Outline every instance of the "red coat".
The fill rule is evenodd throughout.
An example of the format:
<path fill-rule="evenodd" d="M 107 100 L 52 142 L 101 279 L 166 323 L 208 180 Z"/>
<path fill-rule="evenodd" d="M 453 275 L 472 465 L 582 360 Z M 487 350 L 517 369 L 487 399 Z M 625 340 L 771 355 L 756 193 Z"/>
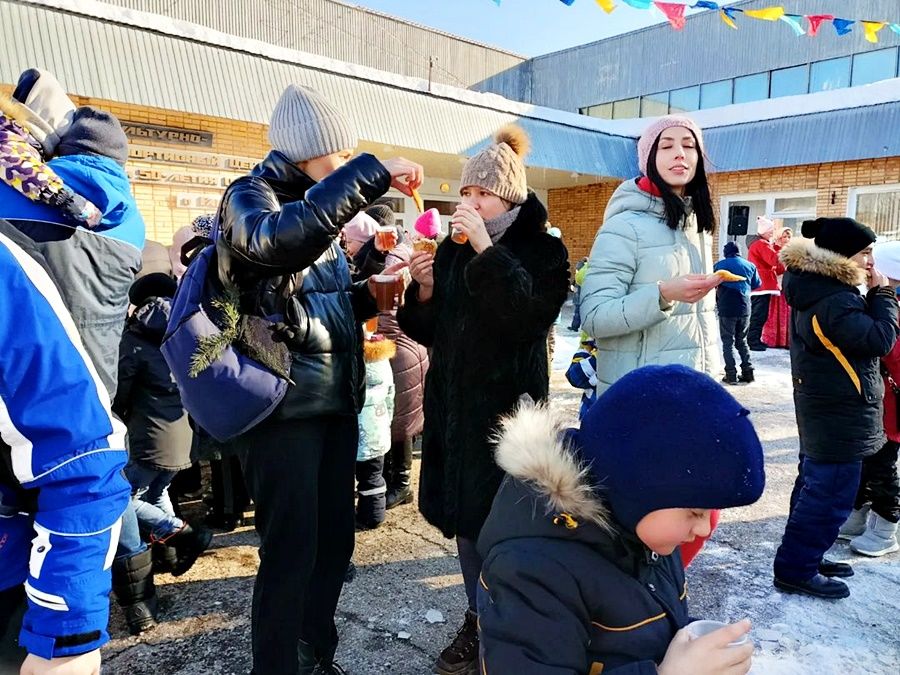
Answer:
<path fill-rule="evenodd" d="M 900 443 L 900 427 L 898 427 L 897 410 L 897 397 L 885 376 L 884 413 L 884 430 L 889 440 Z M 888 355 L 882 358 L 882 363 L 890 374 L 896 385 L 900 385 L 900 340 L 898 340 Z"/>
<path fill-rule="evenodd" d="M 760 237 L 749 246 L 747 259 L 756 266 L 762 283 L 760 287 L 752 291 L 750 295 L 769 294 L 780 294 L 780 287 L 777 278 L 786 271 L 779 261 L 777 252 L 773 244 Z"/>

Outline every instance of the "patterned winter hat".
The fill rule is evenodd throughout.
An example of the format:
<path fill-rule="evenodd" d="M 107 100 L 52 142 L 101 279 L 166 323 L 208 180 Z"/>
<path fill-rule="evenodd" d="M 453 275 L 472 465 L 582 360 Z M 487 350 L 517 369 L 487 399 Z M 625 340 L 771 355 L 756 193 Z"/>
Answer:
<path fill-rule="evenodd" d="M 209 213 L 195 217 L 191 224 L 191 230 L 193 231 L 194 235 L 210 239 L 213 238 L 213 232 L 216 222 L 216 213 Z"/>
<path fill-rule="evenodd" d="M 495 142 L 467 161 L 462 173 L 460 185 L 460 193 L 464 188 L 475 186 L 482 188 L 509 202 L 517 205 L 525 202 L 528 196 L 527 179 L 523 158 L 528 153 L 530 142 L 526 132 L 516 125 L 508 125 L 500 130 L 495 137 Z"/>

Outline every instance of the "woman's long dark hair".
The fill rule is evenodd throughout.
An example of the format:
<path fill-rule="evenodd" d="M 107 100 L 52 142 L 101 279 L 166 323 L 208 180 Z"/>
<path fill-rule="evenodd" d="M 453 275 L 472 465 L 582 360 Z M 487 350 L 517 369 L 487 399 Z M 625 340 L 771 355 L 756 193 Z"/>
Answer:
<path fill-rule="evenodd" d="M 691 196 L 693 209 L 697 219 L 698 231 L 703 232 L 714 233 L 716 229 L 716 220 L 705 167 L 705 160 L 698 140 L 695 135 L 695 146 L 698 152 L 698 160 L 694 178 L 688 183 L 685 189 L 685 196 Z M 656 159 L 659 142 L 659 136 L 652 145 L 647 164 L 647 176 L 659 190 L 664 204 L 667 225 L 674 230 L 685 225 L 685 206 L 684 202 L 661 177 L 656 166 Z"/>

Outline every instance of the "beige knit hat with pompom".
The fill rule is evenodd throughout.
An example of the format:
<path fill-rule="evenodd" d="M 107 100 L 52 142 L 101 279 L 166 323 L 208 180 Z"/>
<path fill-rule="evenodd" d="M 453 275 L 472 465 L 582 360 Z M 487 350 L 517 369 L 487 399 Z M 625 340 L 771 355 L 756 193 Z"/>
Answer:
<path fill-rule="evenodd" d="M 495 137 L 495 142 L 467 161 L 462 172 L 460 191 L 467 187 L 476 186 L 491 192 L 503 199 L 517 205 L 525 202 L 528 195 L 526 172 L 523 160 L 530 147 L 530 141 L 525 131 L 517 125 L 507 125 L 498 131 Z"/>

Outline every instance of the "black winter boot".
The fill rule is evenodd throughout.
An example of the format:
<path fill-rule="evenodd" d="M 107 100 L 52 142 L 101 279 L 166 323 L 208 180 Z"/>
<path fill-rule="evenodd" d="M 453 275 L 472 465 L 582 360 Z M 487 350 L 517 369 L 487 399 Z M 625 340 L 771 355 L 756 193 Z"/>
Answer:
<path fill-rule="evenodd" d="M 734 385 L 738 385 L 738 379 L 737 375 L 736 370 L 726 370 L 725 376 L 721 379 L 724 384 Z"/>
<path fill-rule="evenodd" d="M 826 577 L 821 574 L 817 574 L 809 580 L 804 582 L 788 582 L 775 577 L 774 582 L 775 587 L 784 592 L 800 594 L 827 599 L 842 599 L 850 596 L 850 590 L 846 584 L 833 578 Z"/>
<path fill-rule="evenodd" d="M 122 607 L 130 634 L 138 635 L 155 627 L 158 608 L 158 602 L 153 579 L 153 563 L 150 549 L 129 558 L 114 560 L 112 568 L 112 587 L 119 605 Z"/>
<path fill-rule="evenodd" d="M 156 542 L 151 544 L 154 574 L 172 573 L 177 563 L 177 553 L 174 548 L 160 542 Z"/>
<path fill-rule="evenodd" d="M 749 367 L 747 368 L 742 368 L 740 377 L 739 381 L 746 384 L 753 383 L 755 380 L 753 367 Z"/>
<path fill-rule="evenodd" d="M 208 548 L 212 538 L 212 531 L 202 526 L 193 527 L 186 522 L 182 528 L 164 539 L 153 541 L 154 546 L 162 544 L 175 550 L 176 558 L 171 570 L 173 576 L 180 576 L 187 572 L 193 565 L 198 557 Z"/>
<path fill-rule="evenodd" d="M 391 469 L 388 481 L 388 491 L 386 497 L 386 508 L 389 510 L 399 505 L 412 503 L 413 499 L 412 490 L 410 486 L 412 469 L 413 444 L 411 438 L 407 438 L 402 444 L 392 445 L 390 453 L 390 463 Z"/>
<path fill-rule="evenodd" d="M 478 615 L 468 609 L 463 623 L 452 643 L 442 651 L 433 670 L 440 675 L 473 675 L 478 671 L 477 661 L 479 650 L 479 641 L 477 623 Z"/>

